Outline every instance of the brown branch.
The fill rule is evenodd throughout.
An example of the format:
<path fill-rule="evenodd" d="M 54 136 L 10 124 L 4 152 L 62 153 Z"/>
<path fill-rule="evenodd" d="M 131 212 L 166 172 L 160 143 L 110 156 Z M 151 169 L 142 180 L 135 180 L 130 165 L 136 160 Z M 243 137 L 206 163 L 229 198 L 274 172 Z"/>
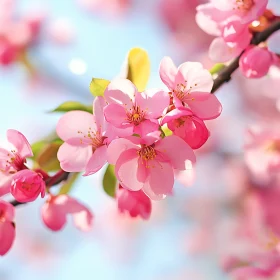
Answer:
<path fill-rule="evenodd" d="M 231 79 L 231 75 L 238 69 L 239 65 L 239 60 L 242 54 L 241 55 L 233 60 L 229 65 L 224 68 L 219 72 L 217 77 L 214 79 L 214 83 L 212 91 L 212 93 L 214 93 L 225 83 L 230 81 Z M 262 42 L 266 41 L 272 34 L 278 30 L 280 30 L 280 20 L 277 20 L 268 27 L 268 28 L 261 32 L 255 34 L 252 40 L 251 39 L 251 44 L 256 45 L 260 44 Z"/>
<path fill-rule="evenodd" d="M 45 180 L 46 186 L 48 188 L 52 187 L 53 186 L 57 185 L 62 182 L 68 179 L 68 176 L 71 174 L 68 172 L 66 172 L 62 170 L 59 170 L 54 176 L 50 177 Z M 15 207 L 19 205 L 25 204 L 25 202 L 19 202 L 15 200 L 14 200 L 10 202 Z"/>

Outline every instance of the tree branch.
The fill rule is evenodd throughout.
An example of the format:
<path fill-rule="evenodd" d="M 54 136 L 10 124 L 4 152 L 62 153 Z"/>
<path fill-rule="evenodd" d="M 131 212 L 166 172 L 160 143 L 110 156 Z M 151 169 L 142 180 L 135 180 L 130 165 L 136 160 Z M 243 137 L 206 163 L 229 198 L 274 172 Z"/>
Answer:
<path fill-rule="evenodd" d="M 230 81 L 231 77 L 232 74 L 238 69 L 239 65 L 239 60 L 241 56 L 244 53 L 241 53 L 241 55 L 234 59 L 229 65 L 224 68 L 219 72 L 217 77 L 214 79 L 214 83 L 212 91 L 212 93 L 214 93 L 225 83 Z M 260 44 L 262 42 L 266 41 L 272 34 L 278 30 L 280 30 L 280 20 L 277 20 L 268 27 L 268 28 L 261 32 L 255 34 L 251 41 L 251 44 L 256 45 Z"/>
<path fill-rule="evenodd" d="M 68 179 L 68 176 L 71 174 L 68 172 L 66 172 L 62 170 L 59 170 L 54 176 L 50 177 L 45 180 L 46 186 L 48 188 L 52 187 L 53 186 L 57 185 L 62 182 Z M 15 200 L 14 200 L 10 202 L 15 207 L 19 205 L 25 204 L 25 202 L 19 202 Z"/>

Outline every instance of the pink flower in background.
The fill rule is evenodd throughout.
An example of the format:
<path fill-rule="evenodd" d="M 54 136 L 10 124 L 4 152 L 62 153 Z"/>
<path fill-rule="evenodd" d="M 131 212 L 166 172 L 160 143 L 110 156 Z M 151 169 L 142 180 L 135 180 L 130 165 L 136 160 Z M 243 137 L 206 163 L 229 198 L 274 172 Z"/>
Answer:
<path fill-rule="evenodd" d="M 203 121 L 194 115 L 192 111 L 186 108 L 182 108 L 178 109 L 176 108 L 164 116 L 161 123 L 162 125 L 167 123 L 168 128 L 176 135 L 183 139 L 187 143 L 189 144 L 191 148 L 196 149 L 200 148 L 207 140 L 209 138 L 210 134 L 208 130 Z"/>
<path fill-rule="evenodd" d="M 12 179 L 11 186 L 11 193 L 15 198 L 17 201 L 22 202 L 30 202 L 36 200 L 39 195 L 41 194 L 42 199 L 45 195 L 45 192 L 46 186 L 44 181 L 42 175 L 35 172 L 31 170 L 26 169 L 21 171 L 20 171 L 15 174 Z"/>
<path fill-rule="evenodd" d="M 48 228 L 54 231 L 58 231 L 62 229 L 65 225 L 67 221 L 67 216 L 72 216 L 74 224 L 77 228 L 83 231 L 88 231 L 91 229 L 93 221 L 93 215 L 88 208 L 73 198 L 67 195 L 63 195 L 53 196 L 51 195 L 43 206 L 42 209 L 42 217 L 43 221 Z"/>
<path fill-rule="evenodd" d="M 279 174 L 280 166 L 280 133 L 278 127 L 269 127 L 266 125 L 264 126 L 255 126 L 250 128 L 246 136 L 245 155 L 245 160 L 247 165 L 254 176 L 263 182 L 272 181 Z"/>
<path fill-rule="evenodd" d="M 166 194 L 171 194 L 172 192 L 174 181 L 174 174 L 175 170 L 183 170 L 192 169 L 192 165 L 195 161 L 195 156 L 191 148 L 180 138 L 176 136 L 168 136 L 161 140 L 153 135 L 149 135 L 144 138 L 132 137 L 128 139 L 117 139 L 111 142 L 108 148 L 108 163 L 115 165 L 115 170 L 116 176 L 122 186 L 129 190 L 136 191 L 143 190 L 151 199 L 155 200 L 164 198 Z"/>
<path fill-rule="evenodd" d="M 57 125 L 57 134 L 64 142 L 60 148 L 57 155 L 62 169 L 69 172 L 79 172 L 85 170 L 85 176 L 91 175 L 101 169 L 106 162 L 107 145 L 105 134 L 106 124 L 104 119 L 103 110 L 105 103 L 103 97 L 97 97 L 94 101 L 93 107 L 94 115 L 83 111 L 74 111 L 68 112 L 61 117 Z"/>
<path fill-rule="evenodd" d="M 15 237 L 15 226 L 13 222 L 14 216 L 14 208 L 11 204 L 0 199 L 0 256 L 2 256 L 6 254 L 10 249 L 13 244 Z"/>
<path fill-rule="evenodd" d="M 143 219 L 148 220 L 150 217 L 152 208 L 152 204 L 150 199 L 142 190 L 136 191 L 131 191 L 120 187 L 120 188 L 117 193 L 117 202 L 119 211 L 122 213 L 128 212 L 130 216 L 134 218 L 138 216 L 142 218 Z"/>
<path fill-rule="evenodd" d="M 178 108 L 186 107 L 191 109 L 196 116 L 204 120 L 207 120 L 217 118 L 221 113 L 222 107 L 216 96 L 210 93 L 213 85 L 213 80 L 211 75 L 208 70 L 204 69 L 200 63 L 196 62 L 187 62 L 180 65 L 177 69 L 170 57 L 166 57 L 162 59 L 160 66 L 160 76 L 162 80 L 172 93 L 174 105 Z"/>
<path fill-rule="evenodd" d="M 246 50 L 242 55 L 239 62 L 240 69 L 244 76 L 248 78 L 260 78 L 266 75 L 274 62 L 274 54 L 267 50 L 267 48 L 263 48 L 258 46 L 251 46 L 246 49 Z"/>
<path fill-rule="evenodd" d="M 169 105 L 170 99 L 168 93 L 157 89 L 151 89 L 140 93 L 130 81 L 126 79 L 116 79 L 108 85 L 107 89 L 105 90 L 104 97 L 106 101 L 109 105 L 104 108 L 104 114 L 107 122 L 118 128 L 122 128 L 127 130 L 128 134 L 127 136 L 131 136 L 133 133 L 145 136 L 147 134 L 154 131 L 158 131 L 159 127 L 158 119 L 162 116 Z"/>

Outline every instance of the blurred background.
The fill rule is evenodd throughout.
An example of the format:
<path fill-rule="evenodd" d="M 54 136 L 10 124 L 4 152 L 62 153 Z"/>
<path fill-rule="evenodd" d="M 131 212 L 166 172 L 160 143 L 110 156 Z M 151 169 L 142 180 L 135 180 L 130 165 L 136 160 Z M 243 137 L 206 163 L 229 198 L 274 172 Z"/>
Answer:
<path fill-rule="evenodd" d="M 237 203 L 247 187 L 248 172 L 243 159 L 244 132 L 249 125 L 258 121 L 279 118 L 279 77 L 267 95 L 267 77 L 253 82 L 245 79 L 237 72 L 232 81 L 216 93 L 224 107 L 220 118 L 207 124 L 212 134 L 204 148 L 197 152 L 198 160 L 195 183 L 187 188 L 176 182 L 174 196 L 153 204 L 152 216 L 149 222 L 119 214 L 114 200 L 107 196 L 101 188 L 103 171 L 92 176 L 79 179 L 71 194 L 90 207 L 95 216 L 94 227 L 90 233 L 80 233 L 70 222 L 62 232 L 54 233 L 45 228 L 41 220 L 40 211 L 43 199 L 16 209 L 17 238 L 11 251 L 0 260 L 0 280 L 94 279 L 115 280 L 145 279 L 150 280 L 183 280 L 187 279 L 206 280 L 228 279 L 221 267 L 225 251 L 234 245 L 230 231 L 238 224 Z M 0 19 L 11 16 L 17 21 L 28 22 L 32 28 L 32 33 L 19 26 L 10 30 L 12 38 L 25 43 L 25 50 L 18 62 L 13 60 L 13 50 L 6 50 L 4 45 L 0 43 L 1 62 L 0 69 L 1 118 L 0 125 L 1 141 L 5 141 L 6 129 L 11 128 L 19 130 L 32 142 L 39 140 L 53 131 L 60 115 L 47 113 L 65 101 L 73 100 L 88 104 L 92 103 L 93 98 L 89 91 L 89 84 L 92 77 L 111 79 L 119 74 L 128 50 L 134 47 L 142 47 L 148 51 L 151 61 L 151 76 L 148 87 L 163 87 L 158 71 L 160 60 L 166 55 L 171 56 L 178 65 L 186 61 L 201 61 L 208 70 L 212 66 L 207 54 L 212 38 L 199 29 L 195 22 L 195 7 L 204 1 L 186 0 L 152 0 L 148 1 L 134 0 L 24 0 L 12 1 L 0 0 Z M 262 105 L 257 102 L 261 97 Z"/>

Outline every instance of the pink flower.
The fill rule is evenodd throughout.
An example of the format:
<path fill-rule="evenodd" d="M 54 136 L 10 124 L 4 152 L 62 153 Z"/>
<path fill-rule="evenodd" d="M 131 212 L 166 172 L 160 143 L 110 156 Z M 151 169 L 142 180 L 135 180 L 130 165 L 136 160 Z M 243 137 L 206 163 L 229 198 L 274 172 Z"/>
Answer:
<path fill-rule="evenodd" d="M 209 137 L 209 132 L 203 121 L 194 115 L 192 111 L 186 108 L 182 108 L 178 109 L 176 108 L 165 115 L 161 123 L 162 125 L 167 123 L 168 127 L 173 133 L 181 138 L 188 144 L 189 144 L 192 149 L 197 149 L 201 147 L 205 143 Z"/>
<path fill-rule="evenodd" d="M 88 231 L 91 229 L 93 220 L 93 215 L 87 207 L 83 205 L 78 201 L 74 199 L 67 195 L 63 195 L 53 196 L 51 195 L 43 206 L 42 209 L 42 218 L 46 226 L 50 229 L 54 231 L 58 231 L 62 229 L 65 225 L 67 220 L 67 216 L 71 215 L 74 223 L 77 228 L 83 231 Z"/>
<path fill-rule="evenodd" d="M 152 89 L 139 93 L 136 88 L 128 79 L 117 79 L 109 84 L 104 94 L 105 99 L 109 105 L 104 108 L 104 114 L 107 121 L 117 128 L 122 128 L 127 130 L 128 134 L 127 136 L 131 136 L 133 133 L 145 136 L 147 134 L 154 131 L 158 131 L 159 127 L 158 119 L 162 116 L 169 105 L 170 99 L 168 93 L 161 90 Z"/>
<path fill-rule="evenodd" d="M 22 202 L 30 202 L 36 200 L 37 197 L 41 194 L 42 199 L 45 195 L 45 192 L 46 186 L 44 181 L 42 175 L 35 172 L 31 170 L 26 169 L 21 171 L 20 171 L 15 174 L 12 179 L 11 186 L 11 193 L 15 198 L 17 201 Z"/>
<path fill-rule="evenodd" d="M 248 78 L 260 78 L 266 75 L 268 72 L 274 61 L 273 56 L 273 54 L 266 49 L 258 46 L 251 46 L 246 49 L 246 50 L 242 55 L 239 62 L 240 69 L 244 76 Z"/>
<path fill-rule="evenodd" d="M 161 62 L 160 67 L 160 76 L 162 80 L 172 93 L 174 105 L 178 108 L 186 107 L 191 109 L 196 116 L 204 120 L 207 120 L 216 118 L 221 114 L 222 106 L 214 94 L 210 94 L 213 84 L 213 80 L 211 75 L 208 70 L 204 69 L 200 63 L 196 62 L 187 62 L 180 65 L 178 69 L 177 69 L 170 57 L 164 57 Z"/>
<path fill-rule="evenodd" d="M 279 131 L 277 127 L 268 127 L 254 126 L 248 130 L 245 148 L 245 160 L 250 170 L 256 178 L 260 181 L 265 182 L 273 180 L 279 173 L 280 167 L 280 135 Z"/>
<path fill-rule="evenodd" d="M 171 194 L 174 182 L 174 172 L 177 170 L 184 170 L 191 169 L 192 165 L 195 161 L 195 156 L 191 148 L 180 138 L 173 135 L 160 140 L 158 135 L 153 134 L 149 134 L 145 138 L 131 137 L 128 139 L 117 139 L 111 142 L 108 148 L 108 163 L 115 165 L 115 170 L 116 176 L 122 186 L 129 190 L 136 191 L 143 190 L 150 198 L 155 200 L 162 199 L 168 194 Z"/>
<path fill-rule="evenodd" d="M 15 227 L 13 222 L 14 216 L 14 207 L 9 203 L 2 200 L 0 200 L 0 255 L 2 256 L 6 254 L 10 249 L 13 244 L 15 237 Z"/>
<path fill-rule="evenodd" d="M 106 124 L 104 119 L 103 110 L 105 103 L 103 97 L 97 97 L 94 101 L 93 107 L 94 115 L 83 111 L 74 111 L 68 112 L 62 116 L 57 125 L 57 133 L 60 138 L 65 141 L 60 148 L 57 155 L 62 169 L 69 172 L 79 172 L 85 170 L 85 176 L 91 175 L 101 169 L 106 162 L 106 154 L 107 148 L 106 144 L 105 129 Z"/>
<path fill-rule="evenodd" d="M 139 216 L 147 221 L 150 217 L 152 208 L 152 204 L 150 198 L 147 196 L 145 194 L 142 190 L 136 191 L 131 191 L 120 187 L 117 194 L 117 199 L 118 207 L 119 211 L 123 213 L 127 211 L 131 217 L 135 218 L 135 217 Z"/>

